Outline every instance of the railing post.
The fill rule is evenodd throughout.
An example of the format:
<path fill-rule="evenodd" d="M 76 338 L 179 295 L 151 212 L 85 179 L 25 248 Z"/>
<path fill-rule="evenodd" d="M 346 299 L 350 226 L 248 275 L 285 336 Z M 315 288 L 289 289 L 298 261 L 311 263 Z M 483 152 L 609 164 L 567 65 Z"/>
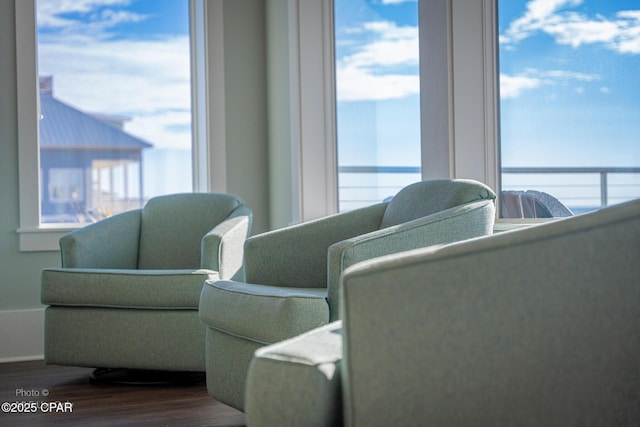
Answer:
<path fill-rule="evenodd" d="M 608 203 L 608 191 L 607 176 L 607 172 L 605 171 L 601 171 L 600 174 L 600 188 L 601 208 L 602 208 L 606 207 Z"/>

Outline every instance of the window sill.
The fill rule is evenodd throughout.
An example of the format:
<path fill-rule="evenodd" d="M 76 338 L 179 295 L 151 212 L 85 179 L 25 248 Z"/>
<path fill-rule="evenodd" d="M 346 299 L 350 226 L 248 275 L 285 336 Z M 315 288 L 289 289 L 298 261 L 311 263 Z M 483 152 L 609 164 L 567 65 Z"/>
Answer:
<path fill-rule="evenodd" d="M 22 227 L 16 231 L 20 234 L 20 251 L 23 252 L 48 251 L 59 251 L 59 239 L 65 234 L 80 227 L 76 225 L 63 226 L 55 225 L 56 226 Z"/>

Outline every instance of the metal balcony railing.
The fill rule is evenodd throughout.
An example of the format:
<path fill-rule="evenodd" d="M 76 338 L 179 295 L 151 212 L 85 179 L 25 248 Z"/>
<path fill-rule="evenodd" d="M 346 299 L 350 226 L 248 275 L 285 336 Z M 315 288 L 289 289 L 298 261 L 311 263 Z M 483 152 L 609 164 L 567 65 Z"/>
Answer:
<path fill-rule="evenodd" d="M 601 208 L 640 197 L 640 167 L 503 167 L 501 176 L 502 190 L 536 190 L 545 192 L 555 197 L 568 207 L 575 213 L 580 213 Z M 420 167 L 390 166 L 341 166 L 339 170 L 339 202 L 340 210 L 348 210 L 378 202 L 394 195 L 403 187 L 421 179 Z"/>
<path fill-rule="evenodd" d="M 634 199 L 640 198 L 640 167 L 502 167 L 502 190 L 518 190 L 533 189 L 546 192 L 552 195 L 576 213 L 603 208 L 615 204 Z"/>

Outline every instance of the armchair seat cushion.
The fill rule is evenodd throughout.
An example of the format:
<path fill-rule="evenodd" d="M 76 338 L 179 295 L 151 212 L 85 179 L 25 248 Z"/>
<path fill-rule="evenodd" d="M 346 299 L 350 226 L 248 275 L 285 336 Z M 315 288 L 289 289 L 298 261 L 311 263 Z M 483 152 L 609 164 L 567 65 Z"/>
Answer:
<path fill-rule="evenodd" d="M 205 280 L 217 278 L 218 273 L 210 270 L 125 270 L 74 268 L 45 269 L 42 274 L 42 303 L 48 305 L 117 308 L 160 309 L 186 309 L 197 310 L 202 284 Z"/>
<path fill-rule="evenodd" d="M 200 302 L 200 318 L 208 327 L 233 336 L 263 344 L 271 344 L 297 335 L 328 322 L 329 310 L 326 300 L 326 288 L 294 288 L 260 285 L 230 281 L 218 281 L 208 280 L 202 288 Z"/>

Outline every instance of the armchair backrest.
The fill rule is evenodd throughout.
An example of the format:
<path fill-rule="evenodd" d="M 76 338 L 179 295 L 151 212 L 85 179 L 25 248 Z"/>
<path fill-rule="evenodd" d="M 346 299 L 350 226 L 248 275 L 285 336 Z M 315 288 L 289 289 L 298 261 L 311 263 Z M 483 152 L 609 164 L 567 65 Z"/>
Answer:
<path fill-rule="evenodd" d="M 332 245 L 328 251 L 328 269 L 327 286 L 331 320 L 337 320 L 339 316 L 339 282 L 341 273 L 349 266 L 361 261 L 390 254 L 438 244 L 444 244 L 490 234 L 493 228 L 495 211 L 495 193 L 488 187 L 476 180 L 433 180 L 414 183 L 402 189 L 387 205 L 378 230 L 341 241 Z"/>
<path fill-rule="evenodd" d="M 477 181 L 460 179 L 440 179 L 423 181 L 412 184 L 402 189 L 389 203 L 382 220 L 381 228 L 385 228 L 414 220 L 438 212 L 467 203 L 485 199 L 495 200 L 496 195 L 489 187 Z"/>
<path fill-rule="evenodd" d="M 423 249 L 368 261 L 353 267 L 343 274 L 344 357 L 341 371 L 346 426 L 405 425 L 419 419 L 423 425 L 492 426 L 519 425 L 571 426 L 582 425 L 639 425 L 640 368 L 640 322 L 640 199 L 591 213 L 437 248 Z"/>
<path fill-rule="evenodd" d="M 237 208 L 243 204 L 242 200 L 231 195 L 218 193 L 187 193 L 155 197 L 149 200 L 142 211 L 140 237 L 138 269 L 195 269 L 200 268 L 201 246 L 203 237 L 217 225 L 223 221 Z"/>

